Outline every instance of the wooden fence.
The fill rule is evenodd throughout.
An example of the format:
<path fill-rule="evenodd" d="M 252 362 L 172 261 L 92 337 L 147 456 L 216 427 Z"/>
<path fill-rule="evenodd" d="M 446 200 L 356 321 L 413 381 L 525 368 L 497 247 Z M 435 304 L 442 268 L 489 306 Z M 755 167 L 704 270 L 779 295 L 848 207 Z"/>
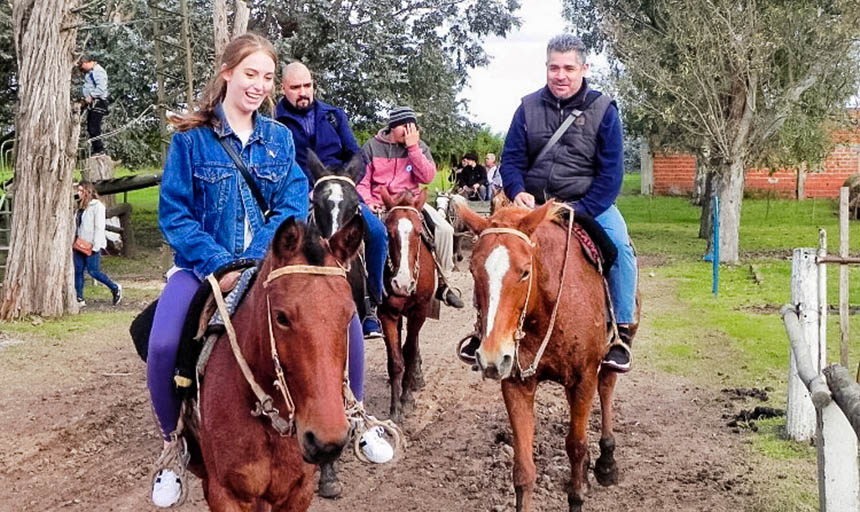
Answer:
<path fill-rule="evenodd" d="M 794 249 L 792 265 L 791 290 L 791 304 L 782 307 L 782 315 L 791 346 L 786 430 L 790 438 L 799 441 L 815 440 L 818 451 L 818 475 L 820 511 L 826 512 L 860 511 L 860 473 L 858 469 L 858 436 L 860 432 L 860 387 L 846 368 L 848 356 L 848 282 L 847 265 L 860 263 L 860 259 L 848 257 L 847 190 L 843 190 L 840 211 L 840 256 L 827 256 L 826 233 L 821 229 L 819 248 Z M 826 367 L 826 345 L 827 307 L 826 280 L 827 264 L 840 264 L 841 365 L 836 364 Z"/>

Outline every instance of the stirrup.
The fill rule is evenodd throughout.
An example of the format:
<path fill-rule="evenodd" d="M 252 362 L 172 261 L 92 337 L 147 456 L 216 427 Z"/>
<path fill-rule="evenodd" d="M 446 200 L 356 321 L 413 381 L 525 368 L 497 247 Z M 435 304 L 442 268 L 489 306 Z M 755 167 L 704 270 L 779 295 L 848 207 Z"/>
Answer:
<path fill-rule="evenodd" d="M 186 468 L 190 458 L 190 454 L 185 440 L 178 431 L 171 432 L 169 444 L 164 447 L 161 454 L 155 463 L 150 480 L 150 494 L 160 473 L 164 470 L 170 470 L 178 477 L 180 484 L 180 494 L 177 500 L 171 506 L 162 508 L 174 508 L 183 505 L 187 498 L 189 484 L 188 486 Z"/>
<path fill-rule="evenodd" d="M 614 335 L 618 332 L 617 329 L 611 329 L 609 336 L 607 350 L 601 362 L 601 366 L 605 366 L 609 369 L 621 373 L 626 373 L 632 368 L 633 356 L 631 345 L 628 341 L 625 341 L 620 335 Z M 628 359 L 627 364 L 622 366 L 617 364 L 614 361 L 606 359 L 612 349 L 617 346 L 620 347 L 626 352 Z"/>
<path fill-rule="evenodd" d="M 474 369 L 476 368 L 477 362 L 475 357 L 469 357 L 463 354 L 463 348 L 470 343 L 473 338 L 480 338 L 480 334 L 478 331 L 474 331 L 457 342 L 456 347 L 456 351 L 458 359 L 464 363 L 470 365 Z"/>

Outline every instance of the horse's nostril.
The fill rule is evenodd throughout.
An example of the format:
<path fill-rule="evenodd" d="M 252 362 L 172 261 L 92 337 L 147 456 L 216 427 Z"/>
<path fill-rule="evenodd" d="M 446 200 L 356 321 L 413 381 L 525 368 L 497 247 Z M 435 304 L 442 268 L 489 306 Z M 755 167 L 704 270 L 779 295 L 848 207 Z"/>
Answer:
<path fill-rule="evenodd" d="M 305 437 L 306 446 L 317 448 L 317 440 L 315 435 L 311 431 L 307 431 L 309 432 L 306 432 L 304 437 Z"/>
<path fill-rule="evenodd" d="M 501 372 L 503 373 L 509 368 L 512 366 L 513 360 L 512 356 L 507 354 L 503 356 L 502 361 L 500 367 Z"/>

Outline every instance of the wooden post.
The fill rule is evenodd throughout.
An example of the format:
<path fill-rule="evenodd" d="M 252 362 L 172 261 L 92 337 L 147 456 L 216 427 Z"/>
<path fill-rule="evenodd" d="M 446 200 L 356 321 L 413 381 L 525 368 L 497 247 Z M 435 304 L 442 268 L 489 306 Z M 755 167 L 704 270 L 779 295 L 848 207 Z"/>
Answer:
<path fill-rule="evenodd" d="M 847 265 L 842 264 L 839 268 L 839 299 L 840 331 L 841 335 L 840 342 L 840 364 L 846 368 L 848 365 L 848 347 L 850 331 L 849 322 L 849 269 Z M 849 187 L 840 187 L 839 215 L 840 228 L 840 256 L 844 258 L 848 257 L 849 253 L 849 214 L 848 210 L 849 196 Z"/>
<path fill-rule="evenodd" d="M 650 147 L 646 139 L 644 137 L 640 139 L 640 182 L 641 194 L 645 195 L 652 196 L 654 192 L 653 158 Z"/>
<path fill-rule="evenodd" d="M 858 476 L 858 463 L 857 454 L 858 446 L 856 434 L 845 415 L 835 401 L 831 402 L 817 413 L 817 421 L 818 475 L 820 512 L 860 511 L 860 497 L 857 492 L 860 487 L 860 476 Z"/>
<path fill-rule="evenodd" d="M 818 342 L 819 328 L 818 322 L 819 318 L 816 253 L 815 248 L 794 249 L 792 265 L 791 292 L 791 301 L 797 310 L 800 323 L 811 361 L 815 364 L 820 359 Z M 808 441 L 814 436 L 816 425 L 816 417 L 815 410 L 806 386 L 798 374 L 798 366 L 794 354 L 790 349 L 789 387 L 788 392 L 786 431 L 789 437 L 797 441 Z"/>
<path fill-rule="evenodd" d="M 818 261 L 827 257 L 827 237 L 826 232 L 823 228 L 819 228 L 819 247 L 816 261 L 817 265 L 818 293 L 818 305 L 819 311 L 818 326 L 819 330 L 818 335 L 818 355 L 816 371 L 821 372 L 827 365 L 826 357 L 827 333 L 827 316 L 828 312 L 827 291 L 827 265 Z"/>
<path fill-rule="evenodd" d="M 797 314 L 793 306 L 785 306 L 782 310 L 785 327 L 791 343 L 792 363 L 796 363 L 799 378 L 805 383 L 811 393 L 816 413 L 816 440 L 818 459 L 818 476 L 820 511 L 825 512 L 860 511 L 860 476 L 858 476 L 857 433 L 846 415 L 853 412 L 855 417 L 860 416 L 855 409 L 860 409 L 860 386 L 852 382 L 848 371 L 836 365 L 826 368 L 823 374 L 817 370 L 806 352 L 809 344 L 799 326 Z"/>

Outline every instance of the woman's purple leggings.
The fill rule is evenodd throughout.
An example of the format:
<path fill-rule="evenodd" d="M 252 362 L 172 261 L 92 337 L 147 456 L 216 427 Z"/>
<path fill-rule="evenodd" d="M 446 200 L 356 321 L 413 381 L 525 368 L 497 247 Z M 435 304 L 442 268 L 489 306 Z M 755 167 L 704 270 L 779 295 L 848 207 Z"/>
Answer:
<path fill-rule="evenodd" d="M 147 380 L 154 409 L 164 438 L 169 440 L 169 435 L 176 429 L 181 402 L 174 390 L 173 378 L 179 342 L 185 319 L 191 300 L 201 283 L 191 271 L 180 270 L 170 276 L 157 305 L 150 334 L 147 358 Z M 350 386 L 357 400 L 361 401 L 364 397 L 364 341 L 361 326 L 356 313 L 349 323 L 349 359 L 348 369 L 350 380 Z"/>

